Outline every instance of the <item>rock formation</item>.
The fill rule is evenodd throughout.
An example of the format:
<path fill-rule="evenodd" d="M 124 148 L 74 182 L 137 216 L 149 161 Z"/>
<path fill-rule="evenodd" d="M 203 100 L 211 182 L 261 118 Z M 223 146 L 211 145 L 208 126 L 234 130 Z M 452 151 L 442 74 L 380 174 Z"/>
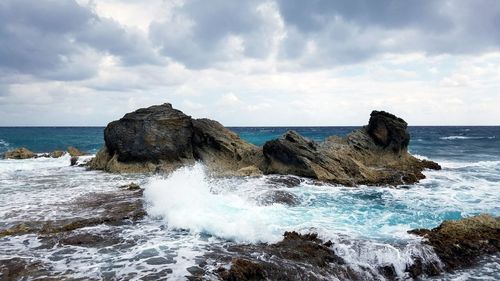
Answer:
<path fill-rule="evenodd" d="M 23 159 L 36 158 L 37 156 L 36 154 L 26 148 L 22 147 L 11 151 L 6 152 L 4 156 L 5 159 Z"/>
<path fill-rule="evenodd" d="M 67 149 L 68 152 L 71 157 L 77 157 L 87 155 L 87 153 L 85 153 L 74 147 L 70 146 Z"/>
<path fill-rule="evenodd" d="M 201 161 L 212 171 L 218 175 L 237 175 L 246 176 L 264 174 L 288 174 L 311 178 L 331 183 L 347 185 L 366 184 L 370 185 L 414 183 L 424 178 L 422 172 L 425 168 L 440 169 L 439 165 L 431 161 L 422 161 L 410 155 L 407 150 L 410 138 L 405 121 L 391 114 L 381 111 L 373 111 L 368 125 L 354 131 L 345 138 L 331 137 L 322 142 L 317 142 L 307 139 L 293 131 L 286 132 L 281 138 L 269 141 L 261 148 L 244 141 L 236 134 L 215 121 L 207 119 L 194 119 L 178 110 L 172 108 L 171 104 L 163 104 L 137 110 L 127 114 L 119 120 L 111 122 L 104 131 L 105 146 L 89 164 L 89 168 L 115 172 L 169 172 L 183 165 Z"/>
<path fill-rule="evenodd" d="M 497 253 L 500 249 L 500 217 L 493 217 L 489 215 L 479 215 L 477 216 L 456 221 L 445 221 L 439 226 L 433 229 L 415 229 L 408 232 L 414 234 L 424 237 L 427 243 L 431 245 L 441 260 L 446 266 L 446 270 L 452 270 L 458 268 L 472 265 L 480 255 Z"/>

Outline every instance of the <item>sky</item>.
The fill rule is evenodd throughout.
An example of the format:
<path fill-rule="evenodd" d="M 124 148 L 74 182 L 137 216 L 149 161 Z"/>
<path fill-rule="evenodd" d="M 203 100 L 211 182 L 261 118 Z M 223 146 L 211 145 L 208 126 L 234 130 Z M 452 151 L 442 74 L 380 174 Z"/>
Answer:
<path fill-rule="evenodd" d="M 148 0 L 0 0 L 0 126 L 102 126 L 138 108 L 167 102 L 195 118 L 208 117 L 228 126 L 334 126 L 367 124 L 371 110 L 386 110 L 403 118 L 411 125 L 500 125 L 500 0 L 379 0 L 308 0 Z"/>

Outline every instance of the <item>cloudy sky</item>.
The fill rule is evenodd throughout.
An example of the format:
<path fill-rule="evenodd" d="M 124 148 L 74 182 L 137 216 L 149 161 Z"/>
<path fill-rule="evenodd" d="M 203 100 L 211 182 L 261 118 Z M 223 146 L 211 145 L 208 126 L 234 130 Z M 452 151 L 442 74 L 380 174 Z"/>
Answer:
<path fill-rule="evenodd" d="M 225 125 L 361 125 L 366 123 L 371 110 L 380 109 L 392 112 L 404 118 L 412 125 L 500 125 L 500 0 L 446 0 L 440 1 L 410 0 L 357 1 L 301 0 L 148 0 L 0 0 L 0 126 L 29 125 L 103 125 L 136 108 L 167 102 L 195 117 L 207 117 L 221 121 Z"/>

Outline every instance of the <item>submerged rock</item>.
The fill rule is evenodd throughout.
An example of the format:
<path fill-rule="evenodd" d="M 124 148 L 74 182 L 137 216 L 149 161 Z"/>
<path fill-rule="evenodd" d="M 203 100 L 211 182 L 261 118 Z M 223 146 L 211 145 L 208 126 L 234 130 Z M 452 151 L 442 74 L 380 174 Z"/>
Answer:
<path fill-rule="evenodd" d="M 97 169 L 113 172 L 169 172 L 184 165 L 189 165 L 199 161 L 203 162 L 211 172 L 217 175 L 230 176 L 249 176 L 265 174 L 295 175 L 337 184 L 350 185 L 364 184 L 373 185 L 387 184 L 392 185 L 414 183 L 425 177 L 421 172 L 425 169 L 441 169 L 437 163 L 426 160 L 419 160 L 408 153 L 407 148 L 410 138 L 405 121 L 391 114 L 381 111 L 373 111 L 368 125 L 354 131 L 345 138 L 331 137 L 322 142 L 317 142 L 307 139 L 293 131 L 289 131 L 280 138 L 266 142 L 262 148 L 255 146 L 240 139 L 239 136 L 215 121 L 207 119 L 194 119 L 175 109 L 169 103 L 136 110 L 127 114 L 121 119 L 110 123 L 104 131 L 105 145 L 87 165 L 92 169 Z"/>
<path fill-rule="evenodd" d="M 228 248 L 226 252 L 216 253 L 209 254 L 209 258 L 215 258 L 223 263 L 229 262 L 230 266 L 229 270 L 221 266 L 215 272 L 221 279 L 234 281 L 259 280 L 325 280 L 325 278 L 334 276 L 343 280 L 357 280 L 355 273 L 345 266 L 345 261 L 335 254 L 334 250 L 331 248 L 332 242 L 324 242 L 317 238 L 317 234 L 306 234 L 302 235 L 296 232 L 285 232 L 283 241 L 273 244 L 261 244 L 235 245 Z M 230 253 L 230 257 L 226 256 Z"/>
<path fill-rule="evenodd" d="M 271 190 L 262 194 L 258 199 L 259 202 L 264 205 L 270 205 L 276 203 L 282 204 L 290 206 L 295 206 L 300 204 L 300 202 L 299 198 L 292 193 L 287 191 L 281 190 Z"/>
<path fill-rule="evenodd" d="M 36 233 L 42 235 L 57 235 L 66 235 L 66 233 L 86 227 L 94 226 L 103 224 L 116 225 L 127 223 L 127 221 L 136 221 L 142 219 L 146 214 L 143 203 L 142 190 L 138 190 L 133 192 L 123 192 L 103 193 L 89 194 L 82 197 L 71 203 L 76 210 L 69 210 L 72 212 L 80 212 L 86 215 L 81 217 L 77 216 L 70 219 L 65 219 L 41 221 L 30 221 L 22 222 L 5 229 L 0 229 L 0 237 L 20 235 L 31 233 Z"/>
<path fill-rule="evenodd" d="M 38 155 L 34 153 L 26 148 L 22 147 L 9 151 L 8 151 L 4 154 L 4 158 L 7 159 L 25 159 L 36 158 L 37 156 Z"/>
<path fill-rule="evenodd" d="M 49 157 L 54 158 L 58 158 L 62 157 L 65 153 L 65 152 L 60 150 L 56 150 L 52 152 L 49 155 Z"/>
<path fill-rule="evenodd" d="M 70 166 L 74 166 L 77 165 L 79 157 L 77 156 L 71 156 L 70 161 Z"/>
<path fill-rule="evenodd" d="M 500 249 L 500 217 L 493 217 L 489 215 L 480 215 L 455 221 L 445 221 L 439 226 L 433 229 L 415 229 L 408 232 L 426 238 L 426 242 L 433 247 L 436 253 L 445 265 L 447 270 L 451 270 L 462 267 L 473 265 L 480 255 L 497 253 Z"/>
<path fill-rule="evenodd" d="M 81 151 L 74 147 L 70 146 L 67 149 L 68 152 L 71 157 L 77 157 L 86 155 L 88 154 Z"/>
<path fill-rule="evenodd" d="M 44 264 L 39 261 L 33 261 L 29 259 L 17 257 L 13 258 L 5 259 L 0 259 L 0 280 L 27 280 L 26 276 L 30 276 L 32 280 L 33 279 L 45 275 L 44 268 Z"/>
<path fill-rule="evenodd" d="M 138 190 L 140 190 L 141 189 L 139 185 L 135 183 L 132 182 L 132 183 L 120 186 L 119 188 L 120 188 L 133 191 Z"/>

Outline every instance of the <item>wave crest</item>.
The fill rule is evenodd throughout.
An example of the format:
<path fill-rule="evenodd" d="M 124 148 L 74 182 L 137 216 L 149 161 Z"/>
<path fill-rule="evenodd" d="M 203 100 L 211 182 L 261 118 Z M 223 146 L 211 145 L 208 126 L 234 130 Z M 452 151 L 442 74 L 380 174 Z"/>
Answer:
<path fill-rule="evenodd" d="M 224 193 L 224 187 L 216 187 L 216 183 L 206 175 L 204 166 L 198 163 L 193 166 L 181 168 L 175 171 L 166 178 L 152 178 L 145 187 L 145 198 L 149 205 L 148 210 L 149 214 L 163 218 L 169 227 L 176 229 L 187 229 L 196 233 L 206 233 L 227 239 L 242 242 L 278 241 L 282 232 L 272 226 L 277 224 L 271 214 L 277 213 L 278 209 L 283 207 L 278 204 L 267 206 L 262 206 L 231 193 Z M 214 190 L 222 190 L 217 195 Z M 220 185 L 224 183 L 216 182 Z"/>

